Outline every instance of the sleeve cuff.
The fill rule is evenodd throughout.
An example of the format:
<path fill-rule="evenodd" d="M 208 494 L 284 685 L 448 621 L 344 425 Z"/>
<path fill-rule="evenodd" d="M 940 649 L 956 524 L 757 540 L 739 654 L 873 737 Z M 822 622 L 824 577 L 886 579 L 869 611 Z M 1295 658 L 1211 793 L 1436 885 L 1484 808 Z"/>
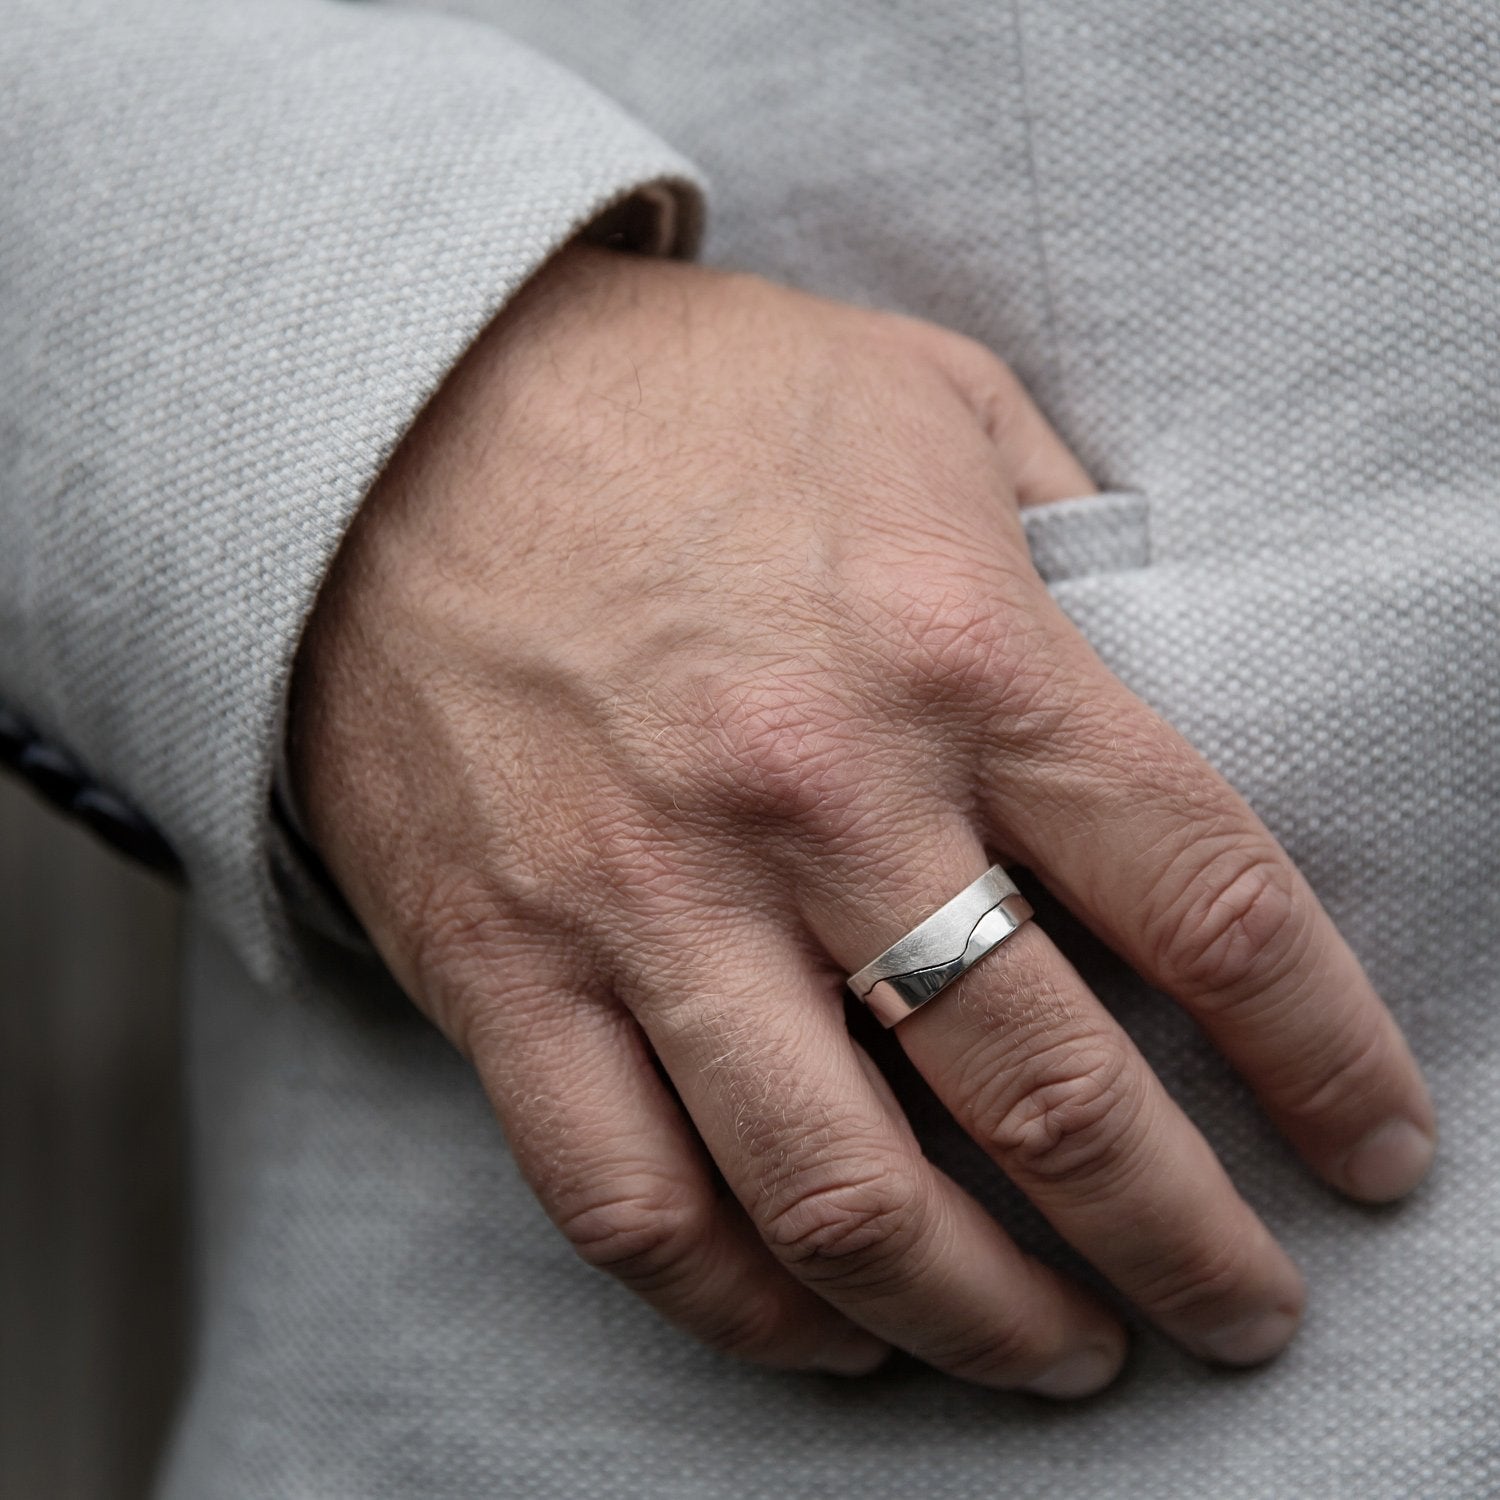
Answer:
<path fill-rule="evenodd" d="M 14 356 L 0 372 L 0 411 L 8 436 L 0 457 L 0 620 L 16 647 L 0 665 L 0 697 L 162 833 L 208 913 L 261 981 L 286 983 L 298 970 L 289 894 L 309 873 L 270 815 L 287 680 L 302 627 L 349 521 L 412 421 L 474 339 L 551 253 L 582 231 L 657 254 L 691 254 L 697 239 L 702 193 L 690 165 L 588 85 L 484 25 L 441 16 L 302 0 L 111 0 L 60 0 L 25 10 L 0 41 L 0 80 L 28 149 L 0 155 L 0 283 Z"/>

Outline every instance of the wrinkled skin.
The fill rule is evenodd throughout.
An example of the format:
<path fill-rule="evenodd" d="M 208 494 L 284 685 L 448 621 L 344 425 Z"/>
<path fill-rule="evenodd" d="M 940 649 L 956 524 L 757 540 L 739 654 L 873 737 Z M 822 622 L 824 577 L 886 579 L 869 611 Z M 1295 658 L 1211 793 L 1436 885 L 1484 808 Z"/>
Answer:
<path fill-rule="evenodd" d="M 1126 1337 L 1111 1307 L 1017 1249 L 999 1224 L 924 1158 L 888 1087 L 846 1029 L 840 981 L 997 860 L 1022 864 L 1212 1036 L 1313 1170 L 1355 1197 L 1386 1200 L 1410 1189 L 1426 1170 L 1436 1132 L 1430 1099 L 1397 1028 L 1305 883 L 1250 809 L 1183 740 L 1108 673 L 1032 571 L 1017 508 L 1093 489 L 1006 368 L 980 346 L 929 325 L 822 301 L 754 279 L 578 248 L 555 259 L 481 338 L 426 412 L 364 506 L 318 605 L 298 665 L 293 743 L 297 787 L 315 842 L 395 977 L 477 1068 L 525 1177 L 576 1250 L 711 1345 L 769 1364 L 861 1373 L 895 1345 L 963 1379 L 1061 1397 L 1097 1390 L 1119 1369 Z M 895 1033 L 951 1112 L 1062 1233 L 1168 1334 L 1205 1359 L 1253 1364 L 1290 1339 L 1305 1300 L 1302 1279 L 1127 1038 L 1034 921 Z"/>

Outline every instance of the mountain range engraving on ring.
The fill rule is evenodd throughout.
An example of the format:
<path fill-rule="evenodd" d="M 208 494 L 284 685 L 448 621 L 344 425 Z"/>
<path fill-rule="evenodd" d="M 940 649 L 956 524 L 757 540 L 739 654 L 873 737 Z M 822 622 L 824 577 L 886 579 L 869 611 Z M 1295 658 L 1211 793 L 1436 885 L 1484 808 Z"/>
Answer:
<path fill-rule="evenodd" d="M 875 1014 L 885 1027 L 890 1028 L 948 987 L 1007 940 L 1035 913 L 1001 865 L 994 865 L 936 911 L 850 977 L 847 985 Z"/>

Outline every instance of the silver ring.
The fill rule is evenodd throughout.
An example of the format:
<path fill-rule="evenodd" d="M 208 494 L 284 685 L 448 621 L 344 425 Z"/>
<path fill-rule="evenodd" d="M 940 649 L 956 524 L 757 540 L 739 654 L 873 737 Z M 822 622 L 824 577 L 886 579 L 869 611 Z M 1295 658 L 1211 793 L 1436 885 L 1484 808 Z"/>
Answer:
<path fill-rule="evenodd" d="M 851 991 L 867 1004 L 887 1029 L 944 990 L 999 946 L 1035 913 L 1001 866 L 996 864 L 898 941 L 847 979 Z"/>

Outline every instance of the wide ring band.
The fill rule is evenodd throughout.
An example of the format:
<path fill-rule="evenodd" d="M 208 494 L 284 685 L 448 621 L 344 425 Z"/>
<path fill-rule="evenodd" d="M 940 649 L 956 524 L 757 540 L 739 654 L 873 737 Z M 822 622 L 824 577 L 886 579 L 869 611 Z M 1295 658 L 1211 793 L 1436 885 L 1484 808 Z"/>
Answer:
<path fill-rule="evenodd" d="M 1035 913 L 1001 866 L 995 865 L 881 954 L 848 978 L 849 989 L 869 1006 L 887 1029 L 940 993 L 1001 944 Z"/>

